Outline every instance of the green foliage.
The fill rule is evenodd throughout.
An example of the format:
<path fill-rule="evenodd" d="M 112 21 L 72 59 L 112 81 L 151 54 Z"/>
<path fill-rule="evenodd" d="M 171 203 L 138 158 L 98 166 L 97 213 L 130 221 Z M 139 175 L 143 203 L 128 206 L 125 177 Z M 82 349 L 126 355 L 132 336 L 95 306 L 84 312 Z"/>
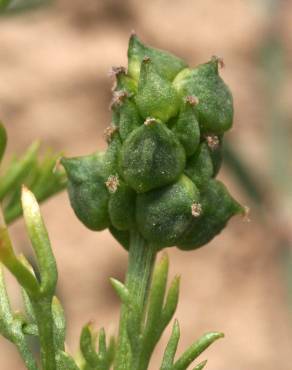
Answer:
<path fill-rule="evenodd" d="M 27 336 L 34 336 L 39 340 L 41 351 L 41 359 L 42 369 L 47 370 L 80 369 L 72 357 L 65 352 L 65 334 L 66 326 L 63 308 L 58 299 L 54 296 L 57 282 L 57 269 L 46 229 L 44 225 L 36 199 L 29 190 L 23 187 L 21 200 L 24 218 L 28 235 L 35 253 L 40 280 L 36 278 L 33 268 L 22 255 L 16 256 L 5 224 L 0 224 L 0 260 L 10 271 L 18 281 L 21 287 L 25 310 L 24 314 L 12 312 L 2 273 L 0 270 L 0 333 L 7 339 L 16 345 L 28 370 L 37 370 L 38 366 L 27 343 Z M 112 338 L 107 348 L 105 342 L 105 333 L 101 329 L 99 337 L 99 353 L 96 354 L 93 345 L 88 346 L 88 327 L 83 330 L 81 337 L 81 349 L 85 359 L 90 367 L 105 370 L 109 369 L 114 357 L 114 342 Z M 92 362 L 88 356 L 88 351 L 97 362 Z"/>
<path fill-rule="evenodd" d="M 21 187 L 23 184 L 31 189 L 39 202 L 41 202 L 64 189 L 66 185 L 66 179 L 65 172 L 57 163 L 61 153 L 56 154 L 49 150 L 41 157 L 38 155 L 40 147 L 39 143 L 35 142 L 28 148 L 24 154 L 18 157 L 14 157 L 8 165 L 4 165 L 0 177 L 0 198 L 6 223 L 10 223 L 17 219 L 22 214 L 22 210 L 20 198 L 21 192 Z M 6 135 L 4 127 L 0 124 L 0 153 L 4 153 L 6 141 Z"/>
<path fill-rule="evenodd" d="M 13 160 L 10 164 L 4 175 L 1 180 L 0 187 L 0 198 L 2 201 L 7 194 L 13 188 L 18 188 L 29 171 L 29 170 L 34 164 L 36 160 L 36 156 L 39 146 L 37 142 L 31 145 L 31 146 L 22 157 L 17 160 Z"/>
<path fill-rule="evenodd" d="M 68 354 L 62 351 L 58 351 L 58 352 L 56 356 L 56 361 L 58 368 L 58 370 L 79 370 L 79 368 L 73 358 Z"/>
<path fill-rule="evenodd" d="M 2 270 L 1 266 L 0 275 L 0 334 L 2 335 L 16 346 L 22 357 L 24 361 L 26 367 L 30 370 L 37 370 L 38 368 L 26 341 L 25 335 L 23 331 L 23 318 L 19 315 L 12 311 L 11 307 L 7 293 L 4 279 Z M 2 250 L 2 244 L 1 247 Z"/>
<path fill-rule="evenodd" d="M 146 307 L 144 314 L 141 317 L 140 308 L 135 302 L 134 292 L 129 291 L 125 285 L 115 279 L 111 279 L 112 284 L 117 294 L 129 311 L 126 326 L 130 344 L 129 349 L 130 350 L 128 367 L 117 367 L 118 369 L 123 368 L 139 370 L 144 370 L 148 369 L 151 356 L 163 332 L 173 317 L 177 306 L 179 293 L 179 277 L 175 277 L 170 285 L 168 292 L 166 288 L 169 264 L 166 254 L 157 265 L 154 270 L 151 286 L 145 307 Z M 160 370 L 186 370 L 191 363 L 209 346 L 216 340 L 222 338 L 224 334 L 214 332 L 203 335 L 199 340 L 195 342 L 175 361 L 175 357 L 180 335 L 179 325 L 177 320 L 175 320 L 171 336 L 167 345 L 163 358 Z M 206 362 L 200 363 L 198 369 L 202 369 Z"/>
<path fill-rule="evenodd" d="M 55 261 L 51 248 L 47 233 L 35 198 L 31 192 L 23 188 L 22 195 L 22 204 L 27 231 L 36 256 L 40 278 L 40 282 L 36 279 L 32 268 L 23 257 L 18 257 L 15 253 L 13 249 L 7 229 L 5 225 L 1 225 L 0 240 L 0 258 L 2 262 L 10 271 L 15 277 L 24 290 L 26 311 L 29 313 L 29 319 L 32 320 L 26 327 L 37 325 L 37 330 L 34 330 L 37 334 L 39 338 L 41 347 L 41 357 L 42 365 L 44 369 L 52 370 L 56 369 L 56 363 L 55 354 L 56 346 L 64 348 L 64 337 L 60 317 L 62 311 L 59 307 L 52 310 L 53 299 L 57 281 L 57 273 Z M 32 355 L 26 345 L 26 339 L 21 327 L 22 335 L 18 347 L 25 348 L 20 352 L 26 361 L 27 369 L 36 369 L 35 363 L 32 359 Z M 9 340 L 14 341 L 13 336 L 7 335 Z M 8 307 L 7 303 L 2 309 Z M 56 336 L 54 339 L 54 331 Z"/>
<path fill-rule="evenodd" d="M 112 362 L 113 361 L 114 349 L 115 344 L 113 339 L 111 339 L 108 347 L 107 347 L 105 334 L 104 329 L 101 329 L 99 333 L 98 338 L 99 349 L 97 354 L 95 347 L 96 347 L 96 336 L 90 324 L 87 324 L 82 330 L 80 341 L 80 348 L 86 364 L 90 369 L 109 370 Z"/>
<path fill-rule="evenodd" d="M 160 370 L 186 370 L 199 355 L 208 347 L 215 341 L 225 336 L 221 333 L 213 332 L 207 333 L 200 338 L 195 342 L 175 361 L 175 355 L 180 337 L 180 330 L 179 325 L 177 320 L 175 320 L 172 331 L 171 336 L 168 342 L 164 355 L 162 365 Z M 205 360 L 197 365 L 193 370 L 201 370 L 206 366 L 207 361 Z"/>
<path fill-rule="evenodd" d="M 215 341 L 225 336 L 221 333 L 215 332 L 209 332 L 211 333 L 207 333 L 200 338 L 187 349 L 173 365 L 170 370 L 183 370 L 187 369 L 190 364 L 207 348 Z M 202 367 L 202 364 L 197 365 Z"/>

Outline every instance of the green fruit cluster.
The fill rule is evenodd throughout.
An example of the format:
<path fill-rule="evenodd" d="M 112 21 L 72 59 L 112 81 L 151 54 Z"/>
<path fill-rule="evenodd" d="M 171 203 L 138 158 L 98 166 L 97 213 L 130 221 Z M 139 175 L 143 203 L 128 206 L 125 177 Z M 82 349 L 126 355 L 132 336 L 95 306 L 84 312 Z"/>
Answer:
<path fill-rule="evenodd" d="M 128 69 L 121 67 L 113 68 L 115 83 L 111 105 L 112 113 L 112 124 L 107 130 L 108 149 L 103 153 L 95 153 L 89 156 L 74 158 L 63 158 L 62 162 L 68 175 L 68 190 L 71 204 L 78 218 L 88 227 L 93 230 L 101 230 L 108 227 L 116 239 L 128 249 L 130 231 L 136 229 L 151 244 L 160 249 L 164 247 L 175 246 L 185 250 L 195 249 L 207 243 L 222 230 L 233 215 L 243 212 L 243 208 L 231 197 L 223 184 L 215 179 L 222 163 L 222 146 L 224 133 L 232 127 L 233 113 L 233 104 L 231 92 L 220 76 L 218 70 L 222 60 L 214 56 L 210 61 L 195 68 L 189 68 L 184 61 L 169 53 L 146 46 L 133 34 L 129 40 L 128 59 Z"/>

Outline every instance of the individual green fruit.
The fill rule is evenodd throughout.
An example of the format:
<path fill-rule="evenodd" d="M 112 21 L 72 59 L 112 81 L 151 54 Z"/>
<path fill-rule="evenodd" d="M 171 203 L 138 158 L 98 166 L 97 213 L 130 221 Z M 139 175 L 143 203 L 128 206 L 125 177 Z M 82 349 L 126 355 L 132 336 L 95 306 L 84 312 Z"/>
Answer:
<path fill-rule="evenodd" d="M 128 72 L 135 80 L 139 79 L 141 64 L 142 60 L 146 57 L 148 57 L 152 59 L 156 69 L 160 76 L 167 80 L 172 81 L 179 71 L 187 67 L 187 64 L 181 59 L 168 52 L 146 46 L 140 41 L 136 35 L 132 35 L 129 41 L 128 54 Z"/>
<path fill-rule="evenodd" d="M 0 121 L 0 161 L 1 161 L 6 148 L 7 140 L 7 136 L 6 131 L 2 123 Z"/>
<path fill-rule="evenodd" d="M 120 230 L 128 230 L 134 227 L 135 223 L 135 211 L 136 195 L 135 191 L 128 186 L 120 180 L 118 180 L 118 184 L 115 190 L 110 193 L 109 205 L 108 206 L 110 219 L 113 226 Z"/>
<path fill-rule="evenodd" d="M 120 138 L 120 136 L 117 129 L 112 127 L 107 128 L 106 136 L 108 144 L 108 148 L 104 154 L 103 161 L 103 172 L 107 177 L 111 175 L 116 175 L 118 171 L 118 161 L 119 153 L 121 149 L 122 145 Z"/>
<path fill-rule="evenodd" d="M 194 183 L 186 176 L 182 175 L 178 181 L 173 184 L 141 194 L 138 194 L 137 199 L 136 213 L 138 229 L 144 238 L 150 243 L 154 244 L 159 248 L 167 246 L 172 246 L 179 242 L 181 236 L 192 221 L 197 216 L 193 214 L 194 206 L 199 203 L 199 192 Z"/>
<path fill-rule="evenodd" d="M 185 174 L 200 188 L 206 184 L 213 176 L 214 171 L 213 164 L 209 149 L 207 144 L 204 142 L 200 144 L 199 148 L 195 154 L 188 159 L 185 170 Z"/>
<path fill-rule="evenodd" d="M 188 95 L 193 95 L 197 97 L 199 101 L 195 108 L 202 132 L 205 133 L 221 134 L 231 128 L 233 119 L 233 100 L 230 90 L 218 74 L 218 58 L 213 58 L 210 62 L 200 65 L 193 69 L 184 69 L 177 75 L 173 83 L 173 85 L 178 92 L 183 96 Z"/>
<path fill-rule="evenodd" d="M 188 96 L 185 101 L 182 105 L 180 112 L 176 121 L 171 127 L 171 129 L 183 146 L 186 152 L 186 155 L 189 156 L 195 153 L 198 147 L 200 140 L 200 130 L 198 121 L 196 117 L 194 107 L 197 101 L 194 97 Z"/>
<path fill-rule="evenodd" d="M 237 214 L 244 213 L 244 208 L 230 196 L 225 186 L 220 182 L 216 180 L 210 180 L 202 190 L 201 195 L 201 214 L 198 218 L 193 218 L 185 231 L 178 244 L 178 248 L 185 250 L 191 250 L 199 247 L 209 242 L 218 234 L 222 231 L 231 217 Z"/>
<path fill-rule="evenodd" d="M 134 130 L 128 137 L 123 144 L 120 154 L 119 161 L 119 170 L 127 184 L 129 185 L 139 193 L 148 191 L 155 188 L 163 186 L 175 181 L 182 173 L 185 165 L 185 152 L 182 146 L 171 130 L 166 127 L 166 125 L 153 119 L 148 119 L 142 126 Z"/>
<path fill-rule="evenodd" d="M 209 151 L 213 165 L 213 177 L 216 177 L 221 167 L 223 159 L 223 135 L 218 135 L 220 136 L 214 135 L 209 135 L 205 137 L 209 150 Z"/>
<path fill-rule="evenodd" d="M 113 127 L 117 128 L 119 125 L 119 121 L 120 117 L 119 108 L 124 101 L 129 97 L 129 95 L 126 90 L 114 90 L 110 106 L 112 113 L 112 118 L 111 122 Z"/>
<path fill-rule="evenodd" d="M 118 154 L 121 147 L 121 143 L 119 135 L 115 129 L 110 128 L 108 135 L 108 147 L 105 153 L 97 153 L 87 156 L 72 158 L 63 158 L 61 161 L 66 171 L 68 178 L 68 191 L 71 205 L 76 215 L 84 225 L 93 230 L 102 230 L 109 226 L 108 204 L 109 198 L 109 193 L 106 184 L 109 184 L 109 179 L 117 174 L 117 168 Z"/>
<path fill-rule="evenodd" d="M 119 125 L 118 123 L 120 138 L 121 136 L 122 141 L 124 141 L 133 130 L 138 127 L 143 123 L 143 120 L 139 114 L 137 107 L 131 100 L 132 99 L 128 98 L 119 106 L 118 110 L 119 114 Z"/>
<path fill-rule="evenodd" d="M 62 158 L 61 162 L 65 168 L 68 178 L 68 191 L 71 205 L 76 215 L 82 223 L 90 229 L 95 230 L 102 230 L 109 226 L 108 203 L 109 195 L 105 183 L 107 177 L 104 160 L 105 154 L 103 153 L 95 153 L 88 156 L 72 158 Z"/>
<path fill-rule="evenodd" d="M 135 94 L 137 90 L 137 81 L 129 76 L 126 72 L 126 69 L 123 67 L 113 67 L 111 73 L 112 71 L 112 75 L 114 75 L 116 79 L 114 88 L 113 89 L 118 91 L 121 90 L 125 91 L 130 95 Z"/>
<path fill-rule="evenodd" d="M 180 98 L 170 82 L 162 77 L 155 68 L 154 64 L 150 58 L 146 57 L 142 60 L 141 70 L 137 93 L 135 99 L 139 111 L 143 118 L 152 117 L 159 119 L 163 122 L 167 122 L 169 119 L 177 114 L 180 106 Z"/>

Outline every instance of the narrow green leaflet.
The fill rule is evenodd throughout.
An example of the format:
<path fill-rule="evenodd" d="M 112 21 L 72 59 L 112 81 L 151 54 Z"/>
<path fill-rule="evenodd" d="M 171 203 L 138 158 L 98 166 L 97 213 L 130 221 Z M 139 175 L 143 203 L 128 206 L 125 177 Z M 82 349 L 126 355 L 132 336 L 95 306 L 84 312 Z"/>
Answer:
<path fill-rule="evenodd" d="M 164 330 L 169 323 L 171 319 L 172 319 L 177 307 L 179 297 L 180 281 L 180 277 L 176 276 L 171 283 L 166 298 L 165 304 L 162 311 L 161 320 L 161 324 L 160 324 L 163 329 Z"/>
<path fill-rule="evenodd" d="M 41 293 L 43 294 L 54 293 L 57 281 L 57 271 L 56 262 L 51 247 L 47 231 L 42 218 L 38 204 L 34 196 L 27 188 L 23 188 L 22 193 L 22 202 L 24 217 L 27 229 L 34 251 L 35 251 L 41 276 Z"/>
<path fill-rule="evenodd" d="M 52 306 L 52 312 L 54 324 L 54 341 L 56 349 L 63 351 L 65 350 L 65 345 L 64 347 L 65 340 L 66 324 L 64 312 L 63 308 L 60 302 L 56 296 L 53 297 Z"/>
<path fill-rule="evenodd" d="M 0 200 L 3 200 L 7 193 L 13 189 L 21 185 L 29 172 L 33 164 L 36 160 L 37 153 L 39 148 L 39 143 L 33 143 L 23 156 L 18 160 L 13 160 L 5 173 L 0 180 Z"/>
<path fill-rule="evenodd" d="M 63 351 L 59 351 L 57 354 L 57 362 L 58 370 L 80 370 L 78 366 L 76 364 L 74 360 L 70 355 Z"/>
<path fill-rule="evenodd" d="M 206 366 L 207 362 L 207 360 L 204 361 L 200 363 L 196 366 L 195 367 L 193 370 L 201 370 Z"/>
<path fill-rule="evenodd" d="M 91 324 L 86 324 L 82 330 L 80 341 L 80 348 L 83 356 L 86 362 L 89 367 L 98 370 L 109 370 L 114 356 L 114 342 L 111 338 L 108 348 L 106 342 L 106 337 L 105 332 L 103 328 L 99 331 L 98 340 L 98 353 L 96 350 L 96 345 L 97 335 L 93 331 Z"/>
<path fill-rule="evenodd" d="M 148 364 L 153 351 L 155 346 L 159 339 L 162 333 L 161 323 L 161 319 L 164 299 L 166 289 L 168 270 L 169 263 L 168 258 L 166 254 L 162 259 L 156 266 L 153 275 L 152 284 L 149 297 L 148 306 L 147 317 L 143 335 L 141 353 L 141 363 L 145 363 Z"/>
<path fill-rule="evenodd" d="M 115 291 L 121 300 L 124 304 L 129 305 L 130 303 L 130 297 L 128 289 L 126 288 L 124 284 L 117 280 L 113 278 L 111 278 L 110 281 Z"/>
<path fill-rule="evenodd" d="M 186 370 L 189 365 L 207 348 L 215 341 L 219 339 L 224 337 L 224 333 L 212 332 L 204 335 L 197 341 L 187 349 L 175 363 L 171 369 L 172 370 Z"/>
<path fill-rule="evenodd" d="M 178 345 L 178 344 L 180 337 L 180 329 L 179 324 L 177 320 L 175 320 L 172 331 L 171 335 L 164 353 L 162 364 L 160 370 L 167 370 L 171 369 L 173 364 Z"/>

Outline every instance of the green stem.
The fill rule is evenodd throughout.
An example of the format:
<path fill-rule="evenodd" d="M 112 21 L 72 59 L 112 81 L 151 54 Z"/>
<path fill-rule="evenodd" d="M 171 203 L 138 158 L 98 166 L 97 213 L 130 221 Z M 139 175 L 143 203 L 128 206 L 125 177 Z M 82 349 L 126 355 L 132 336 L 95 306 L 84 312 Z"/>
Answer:
<path fill-rule="evenodd" d="M 51 297 L 46 297 L 37 301 L 33 301 L 33 307 L 36 318 L 38 328 L 39 338 L 40 338 L 41 356 L 42 370 L 56 370 L 56 358 L 53 332 L 54 332 L 53 324 L 52 305 L 52 301 Z"/>
<path fill-rule="evenodd" d="M 26 342 L 24 336 L 23 338 L 15 343 L 22 358 L 24 362 L 27 369 L 30 370 L 38 370 L 38 368 L 31 352 Z"/>
<path fill-rule="evenodd" d="M 131 354 L 130 340 L 128 334 L 128 326 L 130 312 L 131 310 L 139 324 L 129 323 L 133 327 L 133 331 L 132 335 L 138 339 L 140 335 L 140 332 L 146 308 L 146 302 L 151 278 L 156 255 L 156 251 L 155 247 L 148 245 L 138 232 L 134 231 L 131 234 L 128 268 L 125 285 L 129 291 L 130 295 L 131 306 L 123 304 L 121 308 L 120 324 L 118 341 L 115 361 L 114 370 L 136 370 L 130 364 L 135 362 L 136 353 Z"/>

